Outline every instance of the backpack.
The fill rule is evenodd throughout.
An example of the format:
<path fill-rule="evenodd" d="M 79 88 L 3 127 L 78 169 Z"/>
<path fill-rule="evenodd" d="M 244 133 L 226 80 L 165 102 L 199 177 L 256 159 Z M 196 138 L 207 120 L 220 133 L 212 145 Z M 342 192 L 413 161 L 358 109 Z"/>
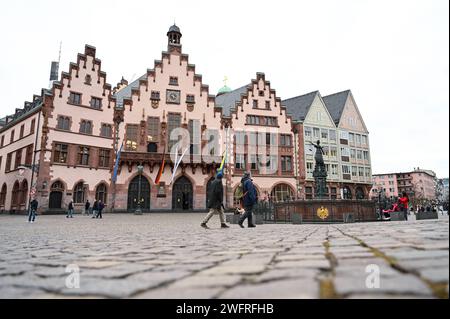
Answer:
<path fill-rule="evenodd" d="M 237 188 L 235 192 L 235 197 L 240 200 L 244 195 L 243 189 L 243 185 L 244 184 L 240 183 Z"/>

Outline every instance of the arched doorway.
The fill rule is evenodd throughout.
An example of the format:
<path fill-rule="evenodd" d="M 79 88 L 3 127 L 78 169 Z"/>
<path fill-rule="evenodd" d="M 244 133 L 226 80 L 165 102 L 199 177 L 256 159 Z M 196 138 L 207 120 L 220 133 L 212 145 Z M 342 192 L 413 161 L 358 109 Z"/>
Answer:
<path fill-rule="evenodd" d="M 62 207 L 62 200 L 64 188 L 63 184 L 59 181 L 57 181 L 52 184 L 49 199 L 49 209 L 61 209 Z"/>
<path fill-rule="evenodd" d="M 272 190 L 270 196 L 273 202 L 283 202 L 287 201 L 294 200 L 294 193 L 291 187 L 287 184 L 277 184 Z"/>
<path fill-rule="evenodd" d="M 348 186 L 344 186 L 343 191 L 343 199 L 352 199 L 352 194 L 351 190 Z"/>
<path fill-rule="evenodd" d="M 209 200 L 208 196 L 209 198 L 210 189 L 211 185 L 214 180 L 214 178 L 213 178 L 209 179 L 209 180 L 207 184 L 206 191 L 206 208 L 208 208 Z"/>
<path fill-rule="evenodd" d="M 172 209 L 177 210 L 188 210 L 193 209 L 193 188 L 192 184 L 188 178 L 184 176 L 180 176 L 174 184 L 172 190 Z"/>
<path fill-rule="evenodd" d="M 365 198 L 364 190 L 360 187 L 357 187 L 355 191 L 356 195 L 355 193 L 356 199 L 361 200 Z"/>
<path fill-rule="evenodd" d="M 150 184 L 146 177 L 142 175 L 142 176 L 137 175 L 130 183 L 128 189 L 128 204 L 127 206 L 129 211 L 133 211 L 137 209 L 139 202 L 138 198 L 139 194 L 139 180 L 141 180 L 140 201 L 140 207 L 142 211 L 150 211 L 150 201 L 151 189 Z"/>

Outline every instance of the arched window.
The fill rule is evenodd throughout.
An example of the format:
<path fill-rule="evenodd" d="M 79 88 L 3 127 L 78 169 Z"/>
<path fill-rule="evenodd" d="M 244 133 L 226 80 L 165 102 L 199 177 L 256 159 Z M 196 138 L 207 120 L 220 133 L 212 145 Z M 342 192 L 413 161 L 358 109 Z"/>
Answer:
<path fill-rule="evenodd" d="M 98 185 L 96 189 L 96 194 L 95 198 L 96 200 L 100 200 L 104 203 L 108 202 L 107 201 L 107 187 L 106 185 L 102 183 L 103 184 Z"/>
<path fill-rule="evenodd" d="M 75 187 L 74 189 L 73 196 L 73 202 L 76 203 L 84 203 L 85 199 L 85 189 L 84 184 L 83 182 L 79 182 Z"/>
<path fill-rule="evenodd" d="M 82 120 L 80 124 L 80 133 L 88 134 L 92 134 L 92 121 Z"/>
<path fill-rule="evenodd" d="M 4 183 L 1 189 L 0 194 L 0 206 L 5 206 L 7 190 L 7 186 L 6 183 Z"/>
<path fill-rule="evenodd" d="M 356 190 L 356 199 L 360 200 L 365 198 L 364 190 L 360 187 L 357 187 Z"/>
<path fill-rule="evenodd" d="M 274 202 L 282 202 L 287 201 L 294 200 L 294 194 L 291 187 L 289 185 L 285 184 L 278 184 L 273 188 L 271 193 L 271 197 Z"/>
<path fill-rule="evenodd" d="M 22 184 L 21 182 L 20 192 L 20 196 L 19 204 L 21 205 L 25 205 L 27 200 L 28 190 L 28 184 L 27 180 L 23 180 Z"/>
<path fill-rule="evenodd" d="M 17 206 L 19 204 L 20 190 L 20 186 L 18 181 L 17 180 L 14 184 L 12 191 L 12 206 Z"/>
<path fill-rule="evenodd" d="M 64 189 L 64 187 L 61 181 L 56 181 L 52 184 L 51 189 L 53 191 L 63 191 Z"/>
<path fill-rule="evenodd" d="M 352 194 L 351 189 L 347 186 L 346 185 L 343 189 L 343 199 L 352 199 Z"/>

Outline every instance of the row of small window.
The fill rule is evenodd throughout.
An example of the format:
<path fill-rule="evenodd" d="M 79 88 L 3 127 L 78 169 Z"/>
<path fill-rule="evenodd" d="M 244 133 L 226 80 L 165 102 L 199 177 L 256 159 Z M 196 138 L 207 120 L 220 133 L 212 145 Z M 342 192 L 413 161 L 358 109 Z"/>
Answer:
<path fill-rule="evenodd" d="M 342 165 L 342 174 L 351 174 L 352 177 L 369 177 L 371 176 L 370 172 L 370 168 Z M 331 175 L 337 176 L 338 174 L 338 164 L 325 164 L 327 173 Z M 314 170 L 314 163 L 312 162 L 307 162 L 306 165 L 306 169 L 308 174 L 312 174 Z"/>
<path fill-rule="evenodd" d="M 309 139 L 313 138 L 316 139 L 320 139 L 320 138 L 325 140 L 336 141 L 336 130 L 327 129 L 321 128 L 311 127 L 305 126 L 304 129 L 305 135 L 305 139 Z"/>
<path fill-rule="evenodd" d="M 342 173 L 345 174 L 351 174 L 352 177 L 362 177 L 369 178 L 371 177 L 371 173 L 370 168 L 364 167 L 358 167 L 354 166 L 342 165 Z"/>
<path fill-rule="evenodd" d="M 310 138 L 318 139 L 320 138 L 324 140 L 336 141 L 336 130 L 321 128 L 304 126 L 305 135 L 305 139 L 312 139 Z M 340 131 L 339 135 L 340 139 L 349 141 L 350 143 L 354 143 L 358 145 L 368 145 L 367 139 L 367 135 L 356 134 L 345 131 Z"/>
<path fill-rule="evenodd" d="M 368 140 L 367 135 L 364 135 L 352 133 L 345 131 L 340 131 L 340 139 L 344 140 L 348 140 L 351 144 L 352 143 L 359 145 L 368 145 Z"/>
<path fill-rule="evenodd" d="M 70 92 L 69 98 L 68 101 L 71 104 L 78 105 L 82 105 L 82 94 L 80 93 L 74 92 Z M 91 97 L 90 103 L 90 107 L 96 109 L 101 109 L 102 107 L 102 99 L 100 98 L 95 97 Z"/>
<path fill-rule="evenodd" d="M 256 109 L 264 109 L 269 110 L 270 108 L 270 101 L 263 101 L 265 102 L 264 107 L 265 108 L 259 107 L 259 105 L 258 100 L 253 100 L 253 108 Z"/>
<path fill-rule="evenodd" d="M 15 152 L 15 156 L 14 169 L 16 169 L 20 166 L 24 164 L 28 166 L 32 165 L 33 155 L 33 145 L 28 145 L 27 147 L 17 150 L 8 154 L 7 155 L 5 164 L 5 173 L 11 171 L 11 167 L 13 155 Z M 23 153 L 25 150 L 25 162 L 23 163 L 22 161 Z M 1 169 L 3 159 L 4 158 L 0 156 L 0 167 Z"/>
<path fill-rule="evenodd" d="M 278 126 L 278 119 L 277 117 L 263 116 L 251 115 L 247 115 L 246 120 L 246 124 L 251 125 L 273 126 Z"/>
<path fill-rule="evenodd" d="M 395 188 L 389 188 L 389 190 L 388 190 L 390 193 L 394 193 L 395 192 Z M 374 189 L 376 188 L 372 189 L 372 193 L 378 193 L 378 189 Z M 382 188 L 382 191 L 384 192 L 388 191 L 387 190 L 386 188 Z"/>
<path fill-rule="evenodd" d="M 246 168 L 246 163 L 250 163 L 250 170 L 258 170 L 262 168 L 266 168 L 274 172 L 278 171 L 278 161 L 280 158 L 281 164 L 281 172 L 292 172 L 292 156 L 280 156 L 280 157 L 272 155 L 266 155 L 265 159 L 260 155 L 251 154 L 253 155 L 235 154 L 235 168 L 245 170 Z"/>
<path fill-rule="evenodd" d="M 34 118 L 31 122 L 30 129 L 29 133 L 30 135 L 35 133 L 35 125 L 36 121 Z M 25 133 L 25 124 L 22 124 L 20 128 L 19 137 L 19 139 L 23 138 Z M 10 137 L 10 143 L 13 143 L 15 138 L 15 131 L 14 128 L 11 132 Z M 2 135 L 0 139 L 0 148 L 5 146 L 5 135 Z"/>
<path fill-rule="evenodd" d="M 243 145 L 247 144 L 255 146 L 258 145 L 264 145 L 264 139 L 265 141 L 265 145 L 279 146 L 283 146 L 288 147 L 293 146 L 292 139 L 292 135 L 288 134 L 279 134 L 271 133 L 255 132 L 251 132 L 235 131 L 235 141 L 236 145 Z"/>
<path fill-rule="evenodd" d="M 341 147 L 341 156 L 344 156 L 349 157 L 352 159 L 362 160 L 369 161 L 369 153 L 368 151 L 353 149 L 346 147 Z"/>
<path fill-rule="evenodd" d="M 57 129 L 68 131 L 70 131 L 71 123 L 71 119 L 70 117 L 62 116 L 58 116 L 57 123 Z M 92 135 L 93 130 L 93 126 L 92 121 L 86 120 L 82 120 L 80 123 L 79 133 L 88 134 Z M 112 137 L 112 125 L 102 123 L 101 125 L 100 136 L 110 138 Z"/>
<path fill-rule="evenodd" d="M 53 158 L 53 162 L 55 163 L 68 164 L 69 148 L 68 144 L 57 143 L 54 145 Z M 90 163 L 91 151 L 90 147 L 84 146 L 78 146 L 77 160 L 76 163 L 77 165 L 88 166 Z M 106 168 L 110 166 L 111 150 L 107 149 L 100 149 L 98 156 L 98 167 Z"/>

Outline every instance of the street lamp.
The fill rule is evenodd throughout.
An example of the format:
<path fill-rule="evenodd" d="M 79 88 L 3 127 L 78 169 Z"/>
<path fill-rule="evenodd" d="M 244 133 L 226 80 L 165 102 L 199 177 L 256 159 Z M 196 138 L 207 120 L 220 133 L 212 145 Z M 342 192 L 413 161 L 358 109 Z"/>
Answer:
<path fill-rule="evenodd" d="M 142 175 L 144 168 L 142 165 L 140 165 L 137 167 L 139 175 L 138 192 L 138 199 L 137 208 L 135 211 L 135 215 L 142 215 L 141 204 L 141 183 Z"/>

